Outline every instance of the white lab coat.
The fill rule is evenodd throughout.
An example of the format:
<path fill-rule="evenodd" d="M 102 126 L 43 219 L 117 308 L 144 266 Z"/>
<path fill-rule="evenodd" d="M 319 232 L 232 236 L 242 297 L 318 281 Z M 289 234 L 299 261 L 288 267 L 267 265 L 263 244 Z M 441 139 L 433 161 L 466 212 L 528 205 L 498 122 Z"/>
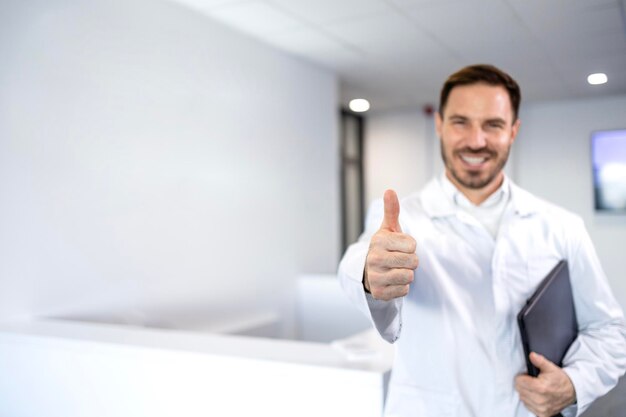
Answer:
<path fill-rule="evenodd" d="M 562 259 L 568 260 L 579 329 L 579 335 L 565 357 L 563 367 L 572 381 L 577 394 L 577 403 L 562 412 L 566 417 L 580 414 L 597 398 L 611 389 L 626 369 L 626 327 L 623 313 L 612 294 L 589 237 L 580 218 L 542 200 L 510 183 L 510 204 L 504 214 L 495 240 L 481 224 L 458 208 L 444 192 L 439 179 L 434 179 L 421 191 L 401 201 L 400 222 L 404 232 L 416 238 L 420 263 L 408 296 L 387 302 L 375 300 L 362 289 L 362 276 L 370 239 L 382 223 L 383 209 L 381 201 L 369 211 L 365 234 L 348 249 L 339 266 L 339 278 L 344 290 L 355 305 L 369 317 L 383 338 L 396 344 L 396 354 L 385 410 L 385 416 L 466 417 L 527 417 L 532 415 L 521 402 L 514 386 L 515 375 L 526 372 L 523 350 L 516 321 L 517 313 L 545 275 Z"/>

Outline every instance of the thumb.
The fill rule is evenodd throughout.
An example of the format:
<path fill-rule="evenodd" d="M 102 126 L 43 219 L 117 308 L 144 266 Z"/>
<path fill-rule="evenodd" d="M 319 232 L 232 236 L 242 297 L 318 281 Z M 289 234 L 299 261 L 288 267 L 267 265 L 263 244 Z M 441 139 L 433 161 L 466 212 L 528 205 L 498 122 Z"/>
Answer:
<path fill-rule="evenodd" d="M 383 229 L 394 232 L 402 232 L 399 222 L 399 218 L 400 206 L 397 195 L 394 190 L 386 190 L 384 197 L 384 217 L 383 221 L 381 225 L 381 229 Z"/>
<path fill-rule="evenodd" d="M 535 352 L 531 352 L 530 357 L 532 364 L 538 368 L 542 372 L 549 372 L 555 369 L 560 369 L 558 366 L 543 356 Z"/>

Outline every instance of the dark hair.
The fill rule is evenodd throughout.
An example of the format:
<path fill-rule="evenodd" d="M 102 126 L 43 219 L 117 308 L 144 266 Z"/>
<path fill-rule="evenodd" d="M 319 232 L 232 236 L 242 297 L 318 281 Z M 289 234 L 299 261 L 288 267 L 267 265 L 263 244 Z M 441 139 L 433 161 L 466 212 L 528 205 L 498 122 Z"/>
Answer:
<path fill-rule="evenodd" d="M 521 92 L 518 84 L 510 75 L 491 65 L 480 64 L 465 67 L 449 76 L 442 88 L 440 96 L 439 114 L 443 118 L 443 113 L 450 93 L 453 88 L 457 86 L 483 83 L 494 86 L 502 86 L 507 90 L 510 99 L 513 112 L 513 121 L 517 121 L 519 107 L 521 100 Z"/>

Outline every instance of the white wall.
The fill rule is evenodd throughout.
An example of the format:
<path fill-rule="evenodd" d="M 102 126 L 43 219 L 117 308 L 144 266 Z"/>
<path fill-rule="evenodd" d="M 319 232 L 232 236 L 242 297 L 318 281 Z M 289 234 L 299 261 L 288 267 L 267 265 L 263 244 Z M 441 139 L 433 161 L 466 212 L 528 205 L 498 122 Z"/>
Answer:
<path fill-rule="evenodd" d="M 520 133 L 511 153 L 506 169 L 511 178 L 521 186 L 540 196 L 582 216 L 595 245 L 616 297 L 626 310 L 626 289 L 624 248 L 626 248 L 626 216 L 611 216 L 595 214 L 593 210 L 593 193 L 590 148 L 590 134 L 593 130 L 619 128 L 626 128 L 626 96 L 546 103 L 523 103 L 520 116 L 522 123 Z M 374 114 L 367 119 L 368 128 L 366 132 L 366 202 L 381 198 L 385 188 L 395 188 L 401 196 L 420 188 L 433 174 L 441 172 L 439 145 L 434 133 L 426 127 L 431 121 L 424 118 L 420 109 Z M 428 155 L 432 155 L 437 161 L 428 161 Z"/>
<path fill-rule="evenodd" d="M 442 165 L 439 148 L 439 142 L 434 131 L 434 119 L 425 117 L 420 109 L 409 109 L 393 112 L 378 113 L 367 117 L 366 123 L 364 154 L 365 200 L 367 208 L 373 200 L 381 199 L 386 189 L 394 189 L 400 197 L 405 196 L 422 188 L 430 178 L 433 171 L 439 171 Z"/>
<path fill-rule="evenodd" d="M 339 217 L 337 111 L 337 82 L 333 74 L 268 47 L 171 2 L 146 0 L 87 2 L 37 0 L 24 3 L 17 0 L 0 3 L 0 290 L 0 319 L 22 314 L 93 317 L 117 315 L 121 321 L 169 322 L 251 309 L 281 309 L 300 272 L 334 272 L 339 254 Z"/>
<path fill-rule="evenodd" d="M 523 107 L 520 117 L 522 124 L 516 147 L 516 179 L 519 184 L 540 196 L 582 216 L 593 241 L 614 293 L 625 310 L 626 308 L 626 257 L 626 215 L 602 215 L 594 212 L 592 167 L 590 134 L 593 130 L 626 128 L 626 96 L 610 97 L 572 101 L 537 103 Z"/>

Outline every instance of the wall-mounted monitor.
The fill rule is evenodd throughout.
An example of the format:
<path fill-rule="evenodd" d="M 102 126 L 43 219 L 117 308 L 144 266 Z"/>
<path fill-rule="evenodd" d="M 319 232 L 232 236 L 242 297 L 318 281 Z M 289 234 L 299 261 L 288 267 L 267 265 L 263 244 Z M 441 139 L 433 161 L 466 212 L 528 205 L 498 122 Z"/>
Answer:
<path fill-rule="evenodd" d="M 616 130 L 596 131 L 592 133 L 592 160 L 594 181 L 595 209 L 598 211 L 619 213 L 626 214 L 626 129 L 621 130 Z"/>

